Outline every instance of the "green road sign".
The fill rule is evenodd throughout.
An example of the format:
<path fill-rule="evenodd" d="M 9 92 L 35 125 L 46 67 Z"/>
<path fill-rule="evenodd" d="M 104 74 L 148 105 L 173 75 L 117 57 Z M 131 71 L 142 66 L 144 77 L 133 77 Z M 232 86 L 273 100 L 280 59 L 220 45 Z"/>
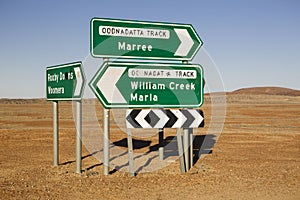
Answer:
<path fill-rule="evenodd" d="M 92 79 L 89 84 L 90 87 L 105 108 L 155 108 L 191 108 L 200 107 L 203 102 L 203 70 L 200 65 L 190 64 L 174 64 L 168 63 L 164 64 L 152 63 L 136 63 L 114 62 L 105 62 Z"/>
<path fill-rule="evenodd" d="M 151 22 L 135 21 L 111 19 L 93 18 L 90 25 L 91 31 L 91 43 L 90 50 L 92 56 L 97 57 L 131 58 L 150 59 L 181 60 L 191 60 L 202 45 L 202 41 L 201 40 L 192 26 L 188 24 L 161 23 L 157 22 Z"/>
<path fill-rule="evenodd" d="M 83 71 L 81 62 L 76 62 L 55 66 L 47 67 L 46 74 L 46 92 L 47 100 L 81 100 L 85 83 L 85 76 Z"/>

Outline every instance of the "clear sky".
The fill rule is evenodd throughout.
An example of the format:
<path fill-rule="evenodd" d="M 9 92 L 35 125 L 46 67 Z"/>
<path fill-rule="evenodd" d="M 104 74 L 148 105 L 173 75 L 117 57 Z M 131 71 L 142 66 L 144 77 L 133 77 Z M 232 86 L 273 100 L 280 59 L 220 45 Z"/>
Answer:
<path fill-rule="evenodd" d="M 168 1 L 160 0 L 128 0 L 124 1 L 108 0 L 65 0 L 61 1 L 55 0 L 47 1 L 17 0 L 0 0 L 0 56 L 1 60 L 0 69 L 0 98 L 45 98 L 45 71 L 48 66 L 83 60 L 89 55 L 90 37 L 89 29 L 91 17 L 140 20 L 149 21 L 185 23 L 192 24 L 204 43 L 203 47 L 210 55 L 213 60 L 217 65 L 224 83 L 225 90 L 230 91 L 244 87 L 265 86 L 275 86 L 286 87 L 300 90 L 300 1 L 296 0 L 183 0 L 172 0 Z M 91 69 L 83 69 L 87 72 Z M 95 69 L 90 73 L 96 73 Z"/>

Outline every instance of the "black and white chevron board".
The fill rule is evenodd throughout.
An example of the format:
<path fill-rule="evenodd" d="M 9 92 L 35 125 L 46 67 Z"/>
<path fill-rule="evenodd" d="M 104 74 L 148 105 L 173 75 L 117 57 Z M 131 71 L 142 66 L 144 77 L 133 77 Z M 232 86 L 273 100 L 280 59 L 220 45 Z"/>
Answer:
<path fill-rule="evenodd" d="M 204 127 L 204 115 L 202 110 L 198 109 L 181 109 L 177 110 L 173 109 L 128 109 L 126 113 L 126 124 L 127 128 L 195 128 Z"/>

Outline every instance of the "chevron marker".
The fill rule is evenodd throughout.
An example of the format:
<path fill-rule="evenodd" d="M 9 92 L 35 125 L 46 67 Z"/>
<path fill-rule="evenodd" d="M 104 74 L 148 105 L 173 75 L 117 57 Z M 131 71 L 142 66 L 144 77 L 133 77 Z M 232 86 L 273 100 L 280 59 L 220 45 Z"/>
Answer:
<path fill-rule="evenodd" d="M 202 110 L 187 109 L 179 110 L 173 110 L 167 109 L 163 110 L 159 109 L 129 109 L 126 113 L 126 124 L 127 128 L 196 128 L 204 126 L 204 121 L 203 114 Z"/>

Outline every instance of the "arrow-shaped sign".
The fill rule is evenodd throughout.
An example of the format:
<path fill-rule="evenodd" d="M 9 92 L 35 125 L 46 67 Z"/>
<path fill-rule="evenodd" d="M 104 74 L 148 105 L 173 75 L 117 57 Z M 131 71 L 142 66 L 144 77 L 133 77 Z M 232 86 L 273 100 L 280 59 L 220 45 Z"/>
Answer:
<path fill-rule="evenodd" d="M 93 18 L 91 21 L 91 46 L 90 48 L 92 56 L 97 57 L 135 58 L 152 59 L 181 60 L 191 60 L 202 45 L 203 43 L 191 24 L 181 24 L 157 22 L 150 22 L 125 20 L 98 18 Z"/>
<path fill-rule="evenodd" d="M 106 108 L 155 107 L 163 108 L 168 107 L 184 108 L 193 107 L 200 107 L 203 102 L 203 73 L 201 65 L 187 64 L 171 64 L 167 63 L 163 64 L 155 63 L 136 63 L 114 62 L 105 62 L 94 76 L 89 84 L 92 90 L 103 105 Z M 174 113 L 175 116 L 179 118 L 184 118 L 181 113 Z"/>
<path fill-rule="evenodd" d="M 126 101 L 116 86 L 117 81 L 119 80 L 126 69 L 126 67 L 110 67 L 105 71 L 101 79 L 97 82 L 97 86 L 99 90 L 100 90 L 104 97 L 105 98 L 106 98 L 108 102 L 113 103 L 111 102 L 118 103 L 126 103 Z"/>
<path fill-rule="evenodd" d="M 198 109 L 195 110 L 191 109 L 173 110 L 167 109 L 163 110 L 155 109 L 130 109 L 126 111 L 126 124 L 127 128 L 193 128 L 204 127 L 204 118 L 203 111 Z"/>
<path fill-rule="evenodd" d="M 47 100 L 81 100 L 83 94 L 83 90 L 85 85 L 85 75 L 83 71 L 81 62 L 76 62 L 72 63 L 64 64 L 55 66 L 47 67 L 46 74 L 46 92 Z"/>

